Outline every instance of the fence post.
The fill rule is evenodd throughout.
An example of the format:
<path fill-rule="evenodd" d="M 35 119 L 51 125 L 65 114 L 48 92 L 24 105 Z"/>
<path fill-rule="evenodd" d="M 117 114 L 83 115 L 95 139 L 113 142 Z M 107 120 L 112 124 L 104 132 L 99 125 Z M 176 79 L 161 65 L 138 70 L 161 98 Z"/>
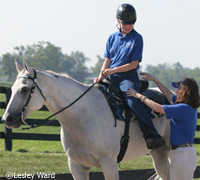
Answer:
<path fill-rule="evenodd" d="M 5 125 L 5 151 L 12 151 L 12 130 L 7 128 Z M 5 103 L 7 107 L 7 105 L 10 99 L 11 95 L 11 89 L 10 88 L 6 88 L 6 95 L 5 93 L 6 97 Z"/>
<path fill-rule="evenodd" d="M 5 125 L 5 151 L 12 151 L 12 130 L 7 128 Z"/>

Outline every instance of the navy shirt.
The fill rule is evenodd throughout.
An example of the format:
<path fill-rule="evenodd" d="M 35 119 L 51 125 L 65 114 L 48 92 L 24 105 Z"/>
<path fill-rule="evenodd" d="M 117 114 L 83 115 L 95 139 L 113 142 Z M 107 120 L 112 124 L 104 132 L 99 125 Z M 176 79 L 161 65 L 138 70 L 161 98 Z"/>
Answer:
<path fill-rule="evenodd" d="M 104 55 L 104 57 L 108 58 L 112 61 L 111 62 L 110 68 L 112 68 L 124 65 L 131 62 L 135 60 L 141 61 L 142 59 L 143 43 L 143 39 L 141 35 L 133 29 L 131 32 L 125 35 L 124 35 L 119 31 L 115 33 L 111 34 L 108 40 L 106 45 L 106 49 Z"/>
<path fill-rule="evenodd" d="M 197 109 L 192 108 L 190 105 L 182 103 L 178 104 L 168 105 L 163 105 L 163 106 L 167 119 L 171 119 L 170 124 L 170 144 L 177 145 L 185 144 L 187 143 L 194 144 L 194 138 L 196 129 L 197 121 Z M 173 103 L 175 103 L 177 96 L 173 96 Z"/>

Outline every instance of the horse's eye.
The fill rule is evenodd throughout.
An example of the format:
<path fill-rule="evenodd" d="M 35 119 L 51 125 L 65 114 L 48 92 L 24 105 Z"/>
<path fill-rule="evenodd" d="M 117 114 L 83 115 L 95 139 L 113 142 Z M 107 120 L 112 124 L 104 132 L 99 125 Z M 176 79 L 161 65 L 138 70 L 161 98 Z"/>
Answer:
<path fill-rule="evenodd" d="M 21 90 L 22 95 L 23 94 L 26 94 L 29 90 L 27 87 L 23 87 Z"/>

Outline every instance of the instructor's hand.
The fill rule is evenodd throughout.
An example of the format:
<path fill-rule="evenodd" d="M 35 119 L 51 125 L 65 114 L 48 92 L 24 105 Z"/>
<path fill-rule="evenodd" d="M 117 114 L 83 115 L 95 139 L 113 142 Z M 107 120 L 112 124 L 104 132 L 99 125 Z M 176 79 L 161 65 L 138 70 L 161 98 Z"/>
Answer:
<path fill-rule="evenodd" d="M 144 79 L 151 81 L 154 81 L 156 78 L 150 74 L 148 73 L 143 72 L 139 74 L 143 77 L 141 78 Z"/>
<path fill-rule="evenodd" d="M 133 90 L 135 89 L 129 88 L 126 93 L 128 97 L 129 96 L 132 96 L 136 98 L 137 98 L 137 91 Z"/>

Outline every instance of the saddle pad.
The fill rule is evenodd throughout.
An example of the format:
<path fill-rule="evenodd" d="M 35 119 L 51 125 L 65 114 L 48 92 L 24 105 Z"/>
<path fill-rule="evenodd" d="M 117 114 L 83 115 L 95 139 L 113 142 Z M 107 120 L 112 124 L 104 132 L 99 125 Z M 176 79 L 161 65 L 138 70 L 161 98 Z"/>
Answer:
<path fill-rule="evenodd" d="M 124 112 L 125 111 L 124 107 L 125 107 L 123 99 L 122 101 L 116 98 L 115 97 L 112 93 L 109 92 L 109 87 L 103 85 L 99 85 L 99 87 L 98 87 L 104 95 L 111 109 L 115 119 L 122 120 L 120 121 L 125 121 Z"/>
<path fill-rule="evenodd" d="M 125 112 L 127 112 L 132 118 L 130 121 L 136 120 L 134 115 L 123 99 L 121 94 L 116 94 L 110 90 L 108 86 L 102 85 L 100 83 L 99 88 L 106 98 L 114 116 L 117 120 L 125 121 L 126 117 L 125 116 Z M 158 91 L 152 89 L 148 89 L 142 94 L 144 95 L 150 99 L 160 104 L 169 104 L 168 100 L 167 100 L 163 94 Z M 164 116 L 162 114 L 152 111 L 149 107 L 144 104 L 145 108 L 145 112 L 146 111 L 150 114 L 152 118 Z"/>

